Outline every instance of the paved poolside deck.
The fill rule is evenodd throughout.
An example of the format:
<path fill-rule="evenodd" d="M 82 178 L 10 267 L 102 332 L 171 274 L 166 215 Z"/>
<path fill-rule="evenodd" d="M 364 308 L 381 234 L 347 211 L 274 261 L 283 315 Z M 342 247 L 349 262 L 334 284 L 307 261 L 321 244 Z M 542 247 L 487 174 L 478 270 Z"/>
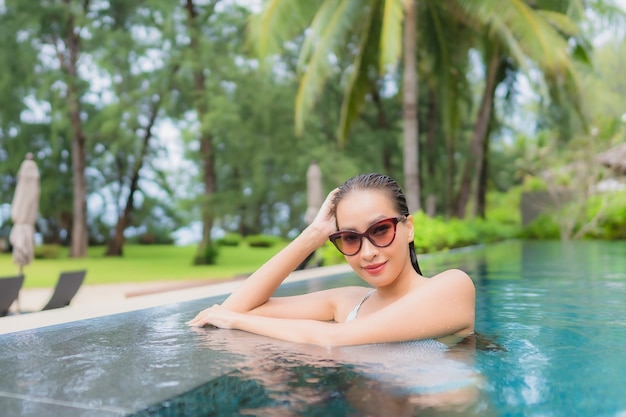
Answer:
<path fill-rule="evenodd" d="M 49 311 L 40 311 L 51 294 L 51 289 L 23 289 L 20 295 L 19 306 L 21 311 L 34 311 L 26 314 L 15 314 L 0 318 L 0 334 L 4 334 L 97 317 L 132 311 L 230 293 L 242 282 L 243 277 L 224 281 L 206 280 L 196 281 L 170 281 L 166 282 L 89 285 L 83 285 L 68 307 Z M 321 276 L 337 274 L 351 271 L 347 264 L 317 268 L 293 272 L 285 282 L 295 282 Z"/>

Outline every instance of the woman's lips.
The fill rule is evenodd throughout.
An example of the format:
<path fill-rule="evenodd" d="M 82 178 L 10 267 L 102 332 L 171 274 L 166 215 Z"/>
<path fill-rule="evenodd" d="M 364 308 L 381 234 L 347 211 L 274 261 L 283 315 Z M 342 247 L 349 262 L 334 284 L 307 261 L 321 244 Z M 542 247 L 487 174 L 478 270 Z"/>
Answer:
<path fill-rule="evenodd" d="M 384 263 L 380 263 L 372 264 L 362 267 L 367 272 L 371 274 L 377 274 L 381 272 L 383 270 L 386 263 L 382 262 Z"/>

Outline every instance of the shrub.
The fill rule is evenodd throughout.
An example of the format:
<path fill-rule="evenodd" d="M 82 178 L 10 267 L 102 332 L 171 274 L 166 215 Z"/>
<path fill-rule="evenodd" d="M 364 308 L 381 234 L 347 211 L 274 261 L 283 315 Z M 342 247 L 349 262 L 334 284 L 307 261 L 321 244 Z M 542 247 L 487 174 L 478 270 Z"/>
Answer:
<path fill-rule="evenodd" d="M 138 238 L 138 243 L 147 245 L 152 244 L 173 244 L 174 240 L 171 236 L 170 231 L 166 230 L 161 230 L 153 229 L 146 232 Z"/>
<path fill-rule="evenodd" d="M 609 196 L 601 195 L 597 195 L 590 198 L 586 203 L 585 213 L 576 224 L 577 230 L 585 225 L 592 225 L 584 234 L 583 238 L 602 239 L 622 239 L 626 237 L 626 193 L 616 193 Z M 534 239 L 560 239 L 560 224 L 559 219 L 568 216 L 567 209 L 572 206 L 544 213 L 537 218 L 523 230 L 520 236 L 523 238 Z M 597 223 L 593 226 L 594 219 L 600 213 Z M 601 212 L 601 206 L 604 206 Z"/>
<path fill-rule="evenodd" d="M 217 245 L 222 246 L 226 246 L 235 247 L 239 246 L 243 239 L 242 235 L 237 233 L 228 233 L 223 237 L 221 238 L 216 241 Z"/>
<path fill-rule="evenodd" d="M 258 235 L 253 235 L 247 236 L 245 240 L 250 247 L 263 247 L 267 248 L 272 247 L 276 244 L 280 242 L 281 238 L 276 236 L 266 235 L 260 234 Z"/>
<path fill-rule="evenodd" d="M 621 239 L 626 239 L 626 193 L 622 192 L 623 193 L 616 193 L 609 198 L 607 202 L 607 206 L 601 219 L 598 223 L 598 230 L 590 234 L 590 237 L 594 238 L 614 240 Z"/>
<path fill-rule="evenodd" d="M 490 222 L 494 222 L 498 224 L 508 224 L 517 226 L 521 224 L 520 204 L 522 191 L 522 187 L 516 187 L 509 190 L 505 193 L 497 192 L 489 192 L 487 196 L 486 218 Z"/>
<path fill-rule="evenodd" d="M 521 237 L 529 239 L 545 239 L 547 240 L 560 239 L 560 229 L 558 224 L 550 214 L 542 214 L 532 221 L 521 233 Z"/>
<path fill-rule="evenodd" d="M 440 216 L 431 218 L 422 212 L 414 213 L 415 235 L 414 242 L 417 253 L 428 253 L 442 250 L 462 247 L 480 243 L 494 242 L 514 237 L 519 233 L 519 227 L 513 222 L 508 221 L 504 224 L 497 221 L 480 219 L 460 220 L 455 218 L 447 219 Z"/>
<path fill-rule="evenodd" d="M 446 226 L 447 226 L 446 235 L 447 248 L 456 248 L 474 244 L 480 240 L 479 231 L 480 230 L 477 226 L 479 220 L 464 221 L 456 218 L 452 218 L 447 221 Z"/>
<path fill-rule="evenodd" d="M 203 251 L 195 256 L 193 263 L 195 265 L 215 265 L 216 263 L 219 252 L 218 245 L 213 243 L 209 243 L 211 244 L 205 246 Z"/>
<path fill-rule="evenodd" d="M 34 256 L 36 259 L 57 259 L 60 257 L 62 249 L 60 245 L 56 244 L 45 244 L 35 247 Z"/>
<path fill-rule="evenodd" d="M 321 253 L 322 263 L 325 266 L 336 265 L 346 263 L 345 257 L 340 253 L 330 241 L 326 241 L 326 243 L 321 247 L 317 250 Z"/>
<path fill-rule="evenodd" d="M 425 213 L 420 211 L 413 215 L 415 228 L 415 233 L 414 244 L 417 253 L 427 253 L 449 248 L 451 243 L 450 228 L 442 217 L 428 217 Z"/>

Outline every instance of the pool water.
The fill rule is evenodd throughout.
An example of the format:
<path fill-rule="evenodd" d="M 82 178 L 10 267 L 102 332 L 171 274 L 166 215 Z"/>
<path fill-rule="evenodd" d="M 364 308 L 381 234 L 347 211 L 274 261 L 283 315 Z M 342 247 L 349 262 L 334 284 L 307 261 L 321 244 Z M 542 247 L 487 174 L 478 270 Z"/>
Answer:
<path fill-rule="evenodd" d="M 510 242 L 422 257 L 421 266 L 427 276 L 452 267 L 467 271 L 477 285 L 477 335 L 452 348 L 430 341 L 334 348 L 325 348 L 278 341 L 238 331 L 188 328 L 185 324 L 200 309 L 224 298 L 216 297 L 4 335 L 0 335 L 0 415 L 12 416 L 304 416 L 597 416 L 626 417 L 626 242 Z M 279 290 L 284 295 L 361 282 L 354 273 L 285 285 Z"/>
<path fill-rule="evenodd" d="M 370 358 L 365 363 L 376 365 L 374 370 L 357 366 L 363 363 L 363 354 L 374 347 L 356 347 L 337 349 L 322 355 L 329 362 L 310 365 L 310 358 L 290 352 L 286 360 L 282 346 L 280 356 L 273 359 L 271 369 L 256 369 L 249 374 L 241 371 L 212 382 L 211 392 L 243 394 L 226 398 L 245 400 L 245 405 L 229 403 L 230 411 L 241 410 L 257 415 L 284 407 L 301 415 L 321 416 L 366 415 L 475 415 L 528 416 L 626 416 L 626 242 L 525 242 L 516 241 L 425 258 L 423 269 L 432 273 L 451 267 L 460 267 L 471 275 L 477 287 L 477 315 L 476 328 L 479 335 L 472 346 L 462 345 L 449 350 L 462 358 L 453 366 L 439 353 L 415 345 L 403 359 L 396 359 L 406 353 L 406 348 L 390 345 L 377 350 L 378 360 Z M 272 356 L 255 345 L 254 352 L 243 353 L 251 362 Z M 296 395 L 298 384 L 314 391 L 306 401 Z M 174 408 L 197 403 L 183 396 L 169 403 Z M 439 379 L 441 392 L 432 393 L 424 389 L 432 379 Z M 262 377 L 264 373 L 270 374 L 283 373 L 282 385 Z M 193 395 L 206 399 L 206 385 Z M 393 373 L 400 378 L 391 389 L 389 376 Z M 360 393 L 350 399 L 350 391 L 360 384 Z M 349 357 L 337 358 L 337 351 L 343 349 Z M 251 346 L 249 340 L 233 344 L 240 346 Z M 251 400 L 244 393 L 259 393 Z M 211 401 L 206 403 L 213 407 L 220 402 Z M 422 374 L 423 378 L 413 378 L 416 372 Z M 284 385 L 289 395 L 280 392 Z M 369 401 L 375 392 L 380 397 Z M 216 383 L 226 384 L 215 390 Z"/>
<path fill-rule="evenodd" d="M 475 280 L 478 295 L 476 328 L 498 342 L 505 351 L 476 353 L 477 370 L 486 378 L 485 392 L 500 415 L 515 416 L 626 416 L 626 242 L 514 242 L 487 247 L 464 258 L 465 267 Z"/>

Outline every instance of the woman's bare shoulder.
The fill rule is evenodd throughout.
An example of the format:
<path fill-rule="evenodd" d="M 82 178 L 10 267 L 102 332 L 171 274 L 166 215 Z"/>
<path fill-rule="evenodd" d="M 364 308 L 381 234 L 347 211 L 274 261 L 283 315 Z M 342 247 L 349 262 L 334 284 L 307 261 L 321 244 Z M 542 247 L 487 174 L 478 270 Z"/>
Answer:
<path fill-rule="evenodd" d="M 428 280 L 437 287 L 444 287 L 453 291 L 458 294 L 458 293 L 475 294 L 475 286 L 473 281 L 467 273 L 459 269 L 448 269 L 433 276 L 433 277 Z"/>
<path fill-rule="evenodd" d="M 431 280 L 456 282 L 456 283 L 474 286 L 473 282 L 469 275 L 465 272 L 459 269 L 448 269 L 437 274 L 430 278 Z"/>

